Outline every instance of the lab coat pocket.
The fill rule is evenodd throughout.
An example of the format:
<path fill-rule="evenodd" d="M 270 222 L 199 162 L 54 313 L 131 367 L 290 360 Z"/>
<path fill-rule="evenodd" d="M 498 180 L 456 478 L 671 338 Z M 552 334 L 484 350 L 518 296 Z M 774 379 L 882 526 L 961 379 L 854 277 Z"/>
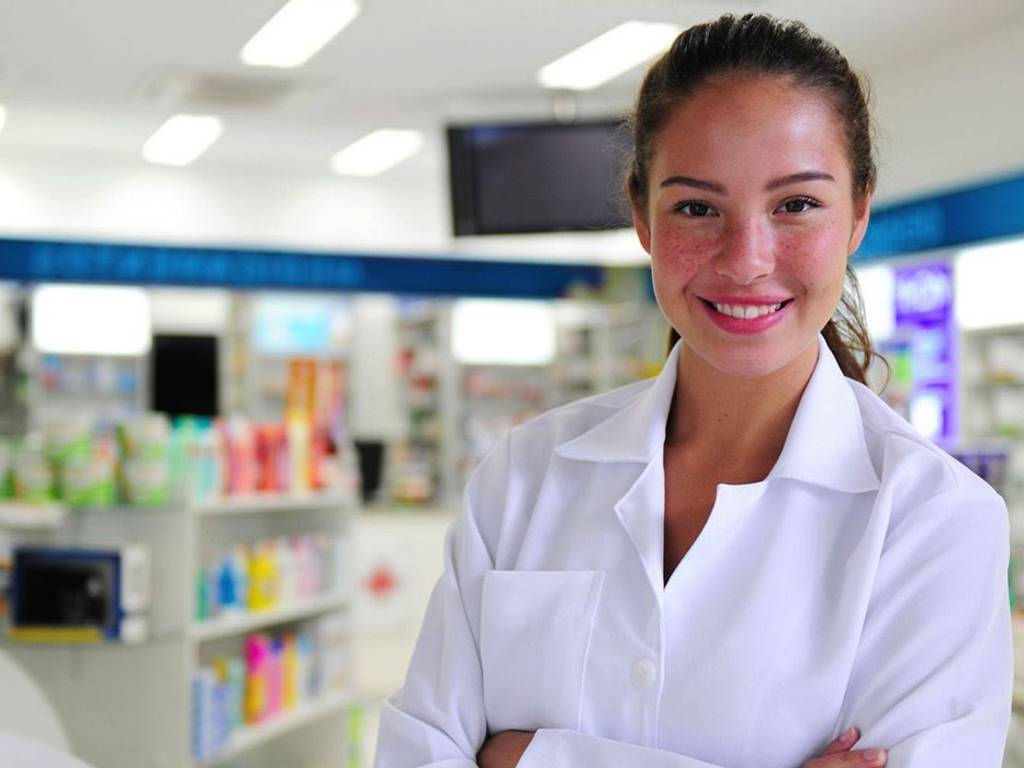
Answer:
<path fill-rule="evenodd" d="M 586 663 L 595 616 L 604 576 L 604 571 L 490 571 L 485 576 L 482 595 L 480 642 L 485 706 L 489 728 L 492 733 L 513 729 L 528 730 L 555 728 L 578 729 L 579 725 Z"/>

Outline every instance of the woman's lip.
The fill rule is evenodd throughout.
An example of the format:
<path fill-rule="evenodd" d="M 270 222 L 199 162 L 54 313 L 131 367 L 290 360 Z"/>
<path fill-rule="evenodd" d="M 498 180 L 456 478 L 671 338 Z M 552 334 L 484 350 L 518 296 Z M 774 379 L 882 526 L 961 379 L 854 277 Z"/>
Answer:
<path fill-rule="evenodd" d="M 703 300 L 715 304 L 725 305 L 756 306 L 770 306 L 783 303 L 794 297 L 791 296 L 763 297 L 765 296 L 755 297 L 717 296 L 711 297 L 699 296 Z"/>
<path fill-rule="evenodd" d="M 792 301 L 786 300 L 777 303 L 783 305 L 780 309 L 754 318 L 737 318 L 719 313 L 708 300 L 702 300 L 701 304 L 711 321 L 722 330 L 732 334 L 747 335 L 762 333 L 773 327 L 782 321 L 792 307 Z"/>

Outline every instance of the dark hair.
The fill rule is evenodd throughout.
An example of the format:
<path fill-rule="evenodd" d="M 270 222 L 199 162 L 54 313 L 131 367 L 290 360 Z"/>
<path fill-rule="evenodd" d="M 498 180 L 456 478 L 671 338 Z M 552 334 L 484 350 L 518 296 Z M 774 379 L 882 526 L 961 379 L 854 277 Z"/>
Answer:
<path fill-rule="evenodd" d="M 648 197 L 648 169 L 657 135 L 675 107 L 715 76 L 768 74 L 790 77 L 795 84 L 817 90 L 830 99 L 843 126 L 852 174 L 852 193 L 856 204 L 875 189 L 876 169 L 872 147 L 867 86 L 836 47 L 799 22 L 780 20 L 766 14 L 748 14 L 738 17 L 730 14 L 685 30 L 675 40 L 669 50 L 650 67 L 643 81 L 629 122 L 633 137 L 633 155 L 628 165 L 625 184 L 627 198 L 633 209 L 646 209 Z M 851 267 L 847 266 L 847 278 L 840 304 L 822 332 L 845 376 L 864 383 L 872 360 L 877 357 L 866 327 L 859 287 Z M 680 337 L 673 328 L 670 337 L 670 347 Z"/>

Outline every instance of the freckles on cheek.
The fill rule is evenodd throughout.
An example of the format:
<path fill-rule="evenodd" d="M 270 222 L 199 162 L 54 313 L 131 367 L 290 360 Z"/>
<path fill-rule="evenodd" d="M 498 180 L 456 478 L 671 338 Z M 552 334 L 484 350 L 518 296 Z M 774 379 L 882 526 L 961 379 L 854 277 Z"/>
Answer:
<path fill-rule="evenodd" d="M 778 243 L 780 267 L 806 285 L 811 286 L 830 283 L 839 275 L 845 274 L 845 253 L 843 245 L 832 231 L 821 231 L 814 233 L 803 233 L 782 238 Z"/>
<path fill-rule="evenodd" d="M 709 240 L 699 240 L 687 239 L 686 241 L 662 242 L 659 247 L 654 249 L 656 267 L 664 275 L 675 281 L 684 282 L 699 272 L 712 257 L 714 250 L 713 242 Z"/>

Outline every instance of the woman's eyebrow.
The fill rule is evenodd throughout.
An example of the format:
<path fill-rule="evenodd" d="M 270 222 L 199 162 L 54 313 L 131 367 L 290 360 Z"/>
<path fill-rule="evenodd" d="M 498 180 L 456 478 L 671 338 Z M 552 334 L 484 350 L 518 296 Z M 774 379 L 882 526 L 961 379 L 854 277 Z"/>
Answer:
<path fill-rule="evenodd" d="M 835 182 L 833 175 L 820 171 L 805 171 L 774 179 L 768 182 L 765 187 L 765 191 L 771 191 L 791 184 L 804 182 L 821 180 Z"/>
<path fill-rule="evenodd" d="M 679 185 L 692 187 L 721 195 L 726 195 L 727 191 L 725 187 L 717 183 L 686 176 L 676 175 L 667 178 L 661 182 L 660 186 L 663 188 L 673 185 Z"/>
<path fill-rule="evenodd" d="M 832 175 L 822 171 L 805 171 L 787 175 L 771 180 L 765 186 L 765 191 L 772 191 L 791 184 L 812 181 L 836 181 Z M 726 187 L 718 183 L 682 175 L 674 175 L 663 180 L 659 186 L 663 188 L 674 185 L 686 186 L 707 191 L 724 196 L 728 194 Z"/>

